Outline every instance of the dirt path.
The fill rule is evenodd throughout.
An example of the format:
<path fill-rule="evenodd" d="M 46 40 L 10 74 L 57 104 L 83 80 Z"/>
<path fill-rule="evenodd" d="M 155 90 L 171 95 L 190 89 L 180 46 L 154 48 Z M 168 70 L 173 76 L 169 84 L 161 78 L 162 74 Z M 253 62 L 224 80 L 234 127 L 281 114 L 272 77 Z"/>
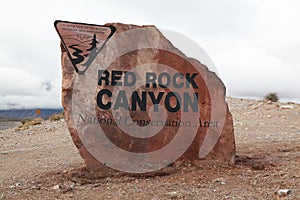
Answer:
<path fill-rule="evenodd" d="M 280 189 L 291 189 L 292 193 L 283 199 L 300 199 L 300 104 L 268 104 L 261 101 L 233 99 L 229 97 L 228 101 L 231 111 L 234 117 L 236 142 L 237 146 L 237 164 L 233 166 L 205 165 L 198 167 L 191 166 L 184 164 L 177 170 L 171 168 L 166 170 L 158 176 L 126 176 L 118 174 L 111 176 L 97 177 L 93 174 L 85 171 L 83 162 L 72 142 L 64 122 L 47 122 L 32 127 L 28 130 L 16 132 L 12 129 L 0 131 L 0 199 L 129 199 L 235 199 L 276 199 L 274 193 Z"/>

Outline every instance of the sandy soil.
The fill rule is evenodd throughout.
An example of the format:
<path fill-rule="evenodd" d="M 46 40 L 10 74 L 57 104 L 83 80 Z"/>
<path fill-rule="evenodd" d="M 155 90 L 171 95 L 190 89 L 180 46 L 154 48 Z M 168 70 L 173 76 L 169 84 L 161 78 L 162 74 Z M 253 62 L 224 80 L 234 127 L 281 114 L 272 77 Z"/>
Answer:
<path fill-rule="evenodd" d="M 276 103 L 270 104 L 260 101 L 228 98 L 230 109 L 234 117 L 235 133 L 237 149 L 237 162 L 235 166 L 205 165 L 198 167 L 185 163 L 176 168 L 172 167 L 155 176 L 132 176 L 119 174 L 100 176 L 85 171 L 83 162 L 69 135 L 64 121 L 52 122 L 47 121 L 42 124 L 31 127 L 27 130 L 16 132 L 12 129 L 0 130 L 0 199 L 129 199 L 253 199 L 278 199 L 274 193 L 280 189 L 291 189 L 291 194 L 282 199 L 300 199 L 300 105 Z"/>

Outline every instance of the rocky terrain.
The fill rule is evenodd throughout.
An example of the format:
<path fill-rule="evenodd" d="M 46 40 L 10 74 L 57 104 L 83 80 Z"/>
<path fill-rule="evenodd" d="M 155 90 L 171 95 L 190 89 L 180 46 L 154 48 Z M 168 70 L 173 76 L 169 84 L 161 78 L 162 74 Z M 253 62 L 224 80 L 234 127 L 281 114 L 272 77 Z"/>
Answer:
<path fill-rule="evenodd" d="M 15 128 L 0 131 L 0 199 L 129 199 L 228 199 L 300 199 L 300 105 L 292 103 L 275 103 L 243 99 L 228 98 L 229 107 L 234 119 L 235 136 L 237 149 L 237 163 L 233 166 L 226 166 L 207 164 L 196 167 L 189 163 L 176 163 L 155 176 L 151 175 L 130 176 L 122 173 L 116 173 L 99 175 L 87 172 L 84 167 L 83 161 L 72 141 L 64 121 L 45 121 L 38 125 L 32 126 L 25 130 L 15 131 Z"/>

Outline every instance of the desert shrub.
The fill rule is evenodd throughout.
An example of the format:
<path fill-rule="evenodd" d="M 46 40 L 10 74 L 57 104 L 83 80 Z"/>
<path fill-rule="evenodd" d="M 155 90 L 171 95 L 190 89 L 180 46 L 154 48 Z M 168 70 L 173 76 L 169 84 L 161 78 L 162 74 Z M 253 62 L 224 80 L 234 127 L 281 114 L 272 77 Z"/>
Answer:
<path fill-rule="evenodd" d="M 277 94 L 278 93 L 270 93 L 268 94 L 263 98 L 268 101 L 276 102 L 280 99 L 279 98 Z"/>
<path fill-rule="evenodd" d="M 20 131 L 24 130 L 29 129 L 30 125 L 31 126 L 40 124 L 45 120 L 41 118 L 35 118 L 31 120 L 26 119 L 28 120 L 22 120 L 22 124 L 14 130 L 16 131 Z"/>
<path fill-rule="evenodd" d="M 30 121 L 29 119 L 25 119 L 21 120 L 21 123 L 24 124 Z"/>
<path fill-rule="evenodd" d="M 45 120 L 41 118 L 34 118 L 34 119 L 30 121 L 25 123 L 25 125 L 36 125 L 40 124 Z"/>
<path fill-rule="evenodd" d="M 49 117 L 49 120 L 52 121 L 56 121 L 60 120 L 64 118 L 64 113 L 57 113 L 59 114 L 54 114 Z"/>

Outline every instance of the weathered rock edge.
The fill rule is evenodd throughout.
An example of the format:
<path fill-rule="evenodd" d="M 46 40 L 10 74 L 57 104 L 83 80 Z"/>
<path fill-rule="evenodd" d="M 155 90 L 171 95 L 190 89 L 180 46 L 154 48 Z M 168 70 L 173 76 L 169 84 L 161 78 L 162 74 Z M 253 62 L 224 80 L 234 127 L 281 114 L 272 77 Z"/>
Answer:
<path fill-rule="evenodd" d="M 187 160 L 199 165 L 204 162 L 207 163 L 214 163 L 219 162 L 231 165 L 235 164 L 235 152 L 236 152 L 234 135 L 233 120 L 232 116 L 225 101 L 225 97 L 226 89 L 221 80 L 217 77 L 215 73 L 209 71 L 206 66 L 203 65 L 198 61 L 192 58 L 188 58 L 174 46 L 156 29 L 159 34 L 160 39 L 164 40 L 164 46 L 168 49 L 172 49 L 185 58 L 194 65 L 200 66 L 203 75 L 214 82 L 214 87 L 212 92 L 217 93 L 220 98 L 220 101 L 224 101 L 224 105 L 226 105 L 226 112 L 224 126 L 220 136 L 217 142 L 212 150 L 205 158 L 200 160 L 198 157 L 199 149 L 206 134 L 199 130 L 192 144 L 185 154 L 181 156 L 178 160 Z M 62 53 L 61 57 L 62 71 L 62 104 L 65 111 L 65 119 L 73 141 L 78 149 L 81 156 L 85 161 L 87 169 L 91 171 L 99 171 L 109 170 L 108 168 L 91 155 L 91 154 L 83 144 L 75 127 L 72 117 L 72 99 L 73 85 L 76 74 L 76 72 L 63 46 L 61 44 Z M 153 26 L 139 26 L 116 23 L 105 24 L 116 27 L 116 34 L 133 29 L 147 27 L 155 27 Z M 210 104 L 209 96 L 204 102 Z M 187 69 L 183 69 L 184 72 Z M 208 106 L 206 109 L 210 109 Z"/>

